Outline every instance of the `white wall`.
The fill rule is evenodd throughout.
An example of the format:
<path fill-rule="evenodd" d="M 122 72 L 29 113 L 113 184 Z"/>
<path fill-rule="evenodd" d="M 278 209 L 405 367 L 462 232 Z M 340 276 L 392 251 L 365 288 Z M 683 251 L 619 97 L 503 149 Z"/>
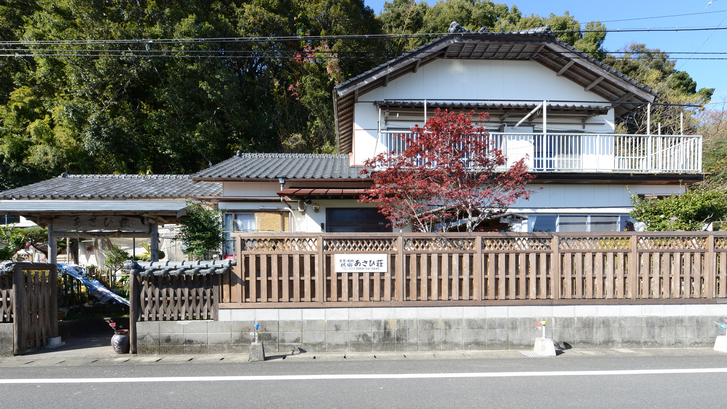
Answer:
<path fill-rule="evenodd" d="M 678 194 L 684 191 L 683 186 L 675 185 L 637 185 L 595 184 L 532 184 L 527 187 L 533 192 L 528 201 L 522 200 L 510 207 L 510 211 L 523 214 L 534 213 L 570 213 L 595 214 L 628 213 L 631 209 L 630 193 L 635 194 Z"/>

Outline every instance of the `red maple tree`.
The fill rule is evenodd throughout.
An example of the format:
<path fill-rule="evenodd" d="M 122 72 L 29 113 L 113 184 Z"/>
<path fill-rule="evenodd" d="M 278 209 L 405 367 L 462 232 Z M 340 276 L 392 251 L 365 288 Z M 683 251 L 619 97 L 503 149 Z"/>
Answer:
<path fill-rule="evenodd" d="M 434 117 L 430 118 L 423 127 L 415 126 L 410 134 L 402 134 L 406 148 L 398 154 L 394 152 L 380 154 L 365 162 L 366 168 L 362 173 L 371 175 L 373 186 L 360 198 L 360 202 L 374 203 L 396 229 L 410 224 L 415 231 L 458 230 L 466 226 L 466 231 L 473 232 L 481 222 L 504 212 L 511 205 L 520 199 L 527 200 L 532 192 L 524 187 L 534 176 L 528 173 L 524 157 L 507 168 L 507 159 L 483 127 L 473 125 L 472 120 L 474 113 L 456 113 L 437 110 Z M 478 121 L 487 120 L 487 114 L 480 114 Z"/>

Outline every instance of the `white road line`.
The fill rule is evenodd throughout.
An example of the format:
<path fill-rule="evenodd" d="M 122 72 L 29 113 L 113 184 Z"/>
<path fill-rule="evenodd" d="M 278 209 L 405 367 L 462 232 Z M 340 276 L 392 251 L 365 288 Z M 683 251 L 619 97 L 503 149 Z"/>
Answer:
<path fill-rule="evenodd" d="M 120 378 L 48 378 L 26 379 L 0 379 L 0 384 L 54 384 L 111 383 L 139 383 L 172 382 L 219 382 L 288 381 L 347 380 L 415 379 L 444 379 L 467 378 L 502 378 L 535 377 L 597 376 L 629 376 L 652 375 L 693 374 L 727 373 L 727 368 L 692 368 L 690 369 L 667 369 L 633 370 L 589 371 L 516 372 L 455 373 L 387 374 L 331 374 L 309 375 L 281 375 L 259 376 L 210 376 L 188 377 L 142 377 Z"/>

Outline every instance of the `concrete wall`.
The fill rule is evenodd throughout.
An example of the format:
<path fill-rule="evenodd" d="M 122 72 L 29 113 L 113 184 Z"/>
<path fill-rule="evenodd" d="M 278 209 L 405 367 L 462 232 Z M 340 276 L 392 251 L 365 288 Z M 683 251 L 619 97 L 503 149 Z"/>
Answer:
<path fill-rule="evenodd" d="M 714 321 L 727 315 L 727 304 L 706 304 L 652 305 L 468 307 L 283 309 L 220 310 L 220 321 L 152 322 L 138 322 L 138 350 L 139 354 L 194 353 L 245 353 L 248 349 L 250 327 L 260 323 L 260 336 L 265 345 L 266 353 L 286 353 L 298 347 L 310 352 L 449 350 L 516 349 L 532 349 L 535 337 L 540 335 L 534 325 L 534 320 L 547 320 L 546 334 L 563 347 L 565 342 L 573 347 L 710 347 L 721 332 L 714 327 Z"/>
<path fill-rule="evenodd" d="M 12 323 L 0 323 L 0 357 L 8 357 L 13 355 L 13 339 L 14 331 Z"/>

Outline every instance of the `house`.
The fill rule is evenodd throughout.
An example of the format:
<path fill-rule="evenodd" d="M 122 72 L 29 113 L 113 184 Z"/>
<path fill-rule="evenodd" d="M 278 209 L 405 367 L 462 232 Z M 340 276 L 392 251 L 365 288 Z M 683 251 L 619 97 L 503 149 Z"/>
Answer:
<path fill-rule="evenodd" d="M 56 204 L 68 214 L 93 209 L 82 197 L 113 201 L 150 203 L 145 192 L 151 185 L 125 185 L 129 183 L 154 183 L 165 203 L 191 198 L 216 203 L 225 213 L 226 232 L 391 232 L 390 224 L 373 205 L 358 203 L 358 198 L 372 183 L 360 173 L 366 160 L 379 153 L 402 151 L 400 136 L 417 124 L 421 125 L 439 109 L 489 113 L 489 121 L 482 123 L 494 144 L 503 150 L 511 162 L 525 157 L 536 179 L 528 186 L 533 192 L 529 200 L 517 202 L 501 220 L 489 220 L 489 227 L 523 232 L 534 231 L 580 232 L 621 231 L 629 227 L 630 195 L 662 196 L 682 193 L 685 184 L 701 181 L 701 135 L 616 135 L 615 120 L 655 101 L 656 93 L 556 39 L 547 27 L 522 31 L 500 33 L 457 30 L 337 86 L 333 94 L 339 154 L 242 153 L 190 176 L 149 177 L 80 175 L 54 179 L 0 194 L 0 214 L 17 214 L 41 221 Z M 71 183 L 65 196 L 31 192 L 57 189 L 60 182 Z M 40 210 L 8 201 L 41 199 L 44 204 Z M 235 253 L 231 240 L 223 251 L 228 257 Z"/>
<path fill-rule="evenodd" d="M 387 231 L 387 223 L 374 209 L 355 200 L 371 183 L 359 175 L 365 161 L 379 153 L 401 151 L 399 136 L 434 115 L 435 109 L 487 112 L 491 119 L 483 124 L 495 144 L 503 150 L 511 162 L 526 157 L 530 170 L 537 176 L 529 186 L 534 192 L 529 200 L 517 203 L 508 210 L 519 217 L 507 217 L 512 231 L 622 231 L 628 227 L 632 195 L 669 195 L 683 192 L 683 184 L 701 181 L 701 136 L 689 135 L 616 135 L 615 120 L 655 101 L 655 92 L 554 38 L 548 27 L 515 32 L 453 32 L 345 82 L 335 88 L 334 97 L 339 155 L 261 154 L 241 154 L 191 176 L 195 181 L 223 183 L 223 193 L 218 201 L 220 209 L 226 209 L 228 231 L 292 231 L 296 232 Z"/>

